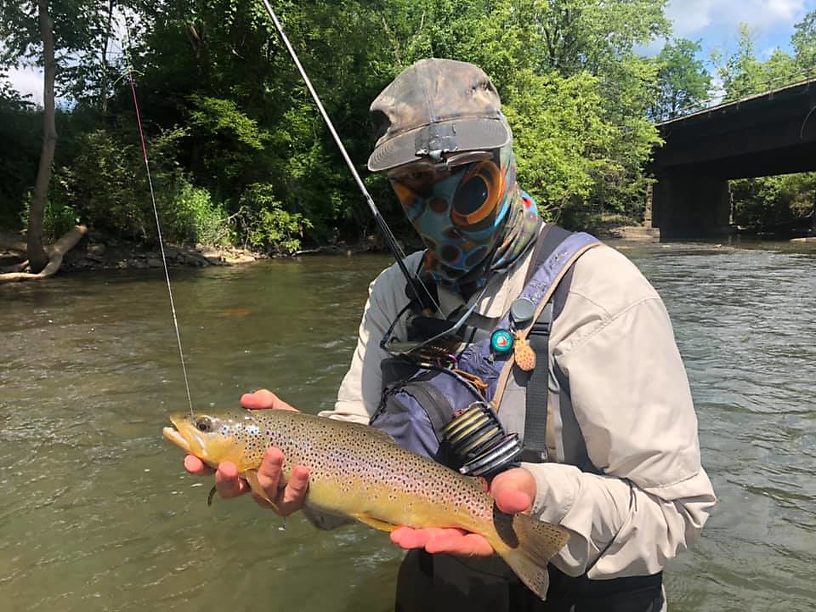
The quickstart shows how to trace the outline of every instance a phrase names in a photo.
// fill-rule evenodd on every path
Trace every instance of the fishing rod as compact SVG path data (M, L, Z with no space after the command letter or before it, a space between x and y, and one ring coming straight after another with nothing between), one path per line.
M404 262L405 255L362 180L320 99L286 34L281 23L268 0L261 0L278 33L287 49L318 109L322 118L334 140L359 189L362 193L388 248L393 255L415 298L418 299L423 308L432 306L439 309L439 305L426 286L417 275L409 272Z

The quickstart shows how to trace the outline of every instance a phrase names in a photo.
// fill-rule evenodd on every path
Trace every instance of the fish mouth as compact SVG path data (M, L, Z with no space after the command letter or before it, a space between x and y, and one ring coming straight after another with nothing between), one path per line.
M165 439L179 447L187 453L193 453L189 442L179 431L179 423L184 420L176 415L170 417L172 426L167 426L163 428L162 433Z

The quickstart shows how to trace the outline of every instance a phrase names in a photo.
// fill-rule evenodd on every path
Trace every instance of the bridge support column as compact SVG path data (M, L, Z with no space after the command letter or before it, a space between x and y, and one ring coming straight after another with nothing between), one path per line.
M727 180L691 172L685 173L673 172L659 177L653 188L652 213L653 217L652 224L660 229L661 240L694 239L711 238L730 234L730 200Z

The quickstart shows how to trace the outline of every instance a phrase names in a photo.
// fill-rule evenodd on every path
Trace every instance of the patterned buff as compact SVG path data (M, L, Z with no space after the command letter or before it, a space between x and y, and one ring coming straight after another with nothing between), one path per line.
M468 163L455 169L452 174L426 187L420 194L398 178L391 178L392 185L410 221L427 247L422 266L423 279L451 288L467 298L486 284L491 274L505 271L524 254L539 232L542 223L533 199L520 189L516 181L516 165L511 145L501 148L491 159Z

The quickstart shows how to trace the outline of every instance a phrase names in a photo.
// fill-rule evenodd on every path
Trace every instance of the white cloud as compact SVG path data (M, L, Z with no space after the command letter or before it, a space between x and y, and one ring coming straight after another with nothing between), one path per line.
M31 95L30 100L39 106L42 106L43 96L43 74L42 69L30 67L24 68L13 68L8 70L8 78L14 88L20 93L24 95Z
M758 32L762 32L777 26L792 25L803 17L813 3L812 0L670 0L666 13L674 25L674 34L679 37L692 38L699 36L709 27L714 28L722 27L734 31L739 23L745 23Z

